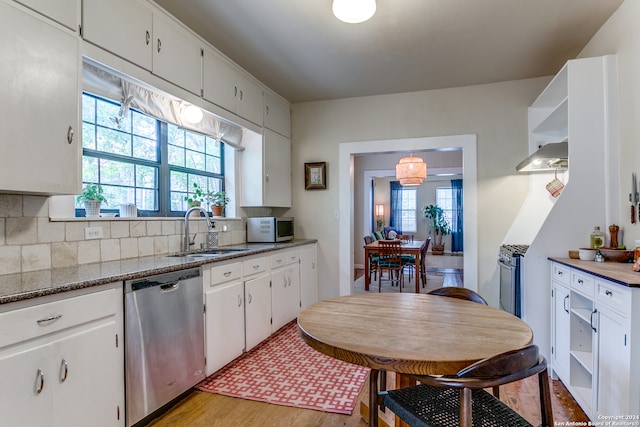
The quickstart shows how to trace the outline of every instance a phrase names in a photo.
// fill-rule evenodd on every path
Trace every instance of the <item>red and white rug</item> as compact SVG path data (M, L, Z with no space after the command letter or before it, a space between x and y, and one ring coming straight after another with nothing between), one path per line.
M310 347L300 338L295 321L282 328L267 340L256 347L198 385L197 389L229 396L287 406L344 414L351 414L357 402L358 395L369 373L369 368L351 364L326 356Z

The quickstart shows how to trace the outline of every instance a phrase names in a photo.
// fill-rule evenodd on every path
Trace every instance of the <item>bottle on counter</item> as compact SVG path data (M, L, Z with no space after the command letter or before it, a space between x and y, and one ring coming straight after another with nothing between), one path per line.
M593 231L590 236L590 247L594 249L599 249L603 247L604 245L604 234L600 231L600 227L599 226L595 226Z

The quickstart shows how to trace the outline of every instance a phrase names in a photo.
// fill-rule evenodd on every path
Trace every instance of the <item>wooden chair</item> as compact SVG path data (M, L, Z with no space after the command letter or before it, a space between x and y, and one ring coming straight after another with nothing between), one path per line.
M378 245L378 275L379 293L381 289L381 282L384 270L388 271L388 276L392 283L397 282L401 292L402 288L403 279L402 270L403 264L402 262L400 240L380 240ZM395 271L395 280L393 277Z
M420 385L379 393L379 400L383 400L383 404L409 425L415 427L453 426L457 427L486 426L532 426L524 418L497 398L483 389L517 381L537 374L542 420L542 427L554 426L546 361L539 353L537 346L531 345L521 349L511 351L481 360L463 369L454 375L420 377Z
M376 254L369 254L368 260L365 261L369 263L369 281L371 281L371 275L373 272L374 276L374 280L376 280L377 275L377 271L378 255ZM373 238L370 236L364 236L364 239L365 245L371 244L373 242Z
M432 238L427 238L423 244L420 249L420 273L422 284L423 289L427 283L426 274L426 260L428 248Z
M471 289L458 287L441 287L429 292L429 294L450 297L467 300L486 305L488 305L487 301L479 294Z

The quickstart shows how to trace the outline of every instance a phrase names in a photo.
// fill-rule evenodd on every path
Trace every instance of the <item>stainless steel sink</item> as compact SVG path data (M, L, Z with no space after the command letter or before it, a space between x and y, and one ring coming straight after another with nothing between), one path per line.
M182 257L186 256L193 257L212 257L234 253L239 252L248 251L250 248L211 248L208 249L193 251L186 253L181 253L170 255L168 256L175 257Z

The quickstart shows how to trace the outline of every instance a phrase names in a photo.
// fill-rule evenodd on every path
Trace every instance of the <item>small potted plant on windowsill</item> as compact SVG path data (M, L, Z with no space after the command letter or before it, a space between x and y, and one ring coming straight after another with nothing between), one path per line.
M424 217L430 220L430 229L433 230L434 236L434 242L432 248L432 255L442 255L444 252L444 243L442 242L443 236L451 234L451 228L445 216L442 208L437 205L432 204L423 208Z
M224 191L213 192L208 193L207 198L208 202L210 203L211 207L212 216L221 216L224 209L230 200L226 195Z
M84 203L86 217L99 217L102 203L107 203L102 186L99 184L87 184L83 189L82 193L76 197L77 203Z
M188 204L187 209L194 207L200 207L204 203L207 198L207 194L203 188L199 186L197 182L194 182L192 186L193 190L192 194L185 196L184 199ZM195 217L199 217L201 212L195 211L189 215Z

